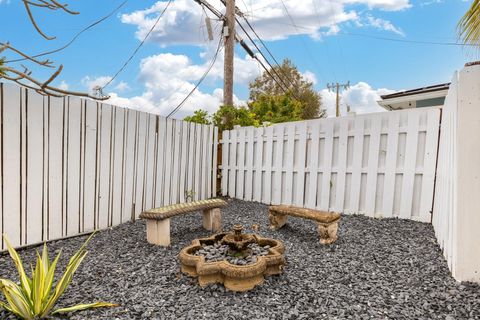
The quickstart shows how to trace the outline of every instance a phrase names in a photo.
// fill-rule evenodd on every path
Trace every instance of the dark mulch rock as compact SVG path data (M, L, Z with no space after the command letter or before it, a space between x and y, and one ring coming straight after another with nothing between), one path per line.
M264 284L246 293L226 292L222 285L214 285L201 289L195 280L180 273L176 254L194 238L210 236L208 232L201 228L201 213L172 218L172 246L168 248L157 247L146 243L144 222L127 223L115 228L97 233L89 246L89 253L59 305L63 306L100 300L119 303L121 307L80 312L65 316L74 319L450 319L480 319L480 286L468 283L458 283L451 277L446 263L436 242L432 225L397 219L378 220L362 216L343 216L338 241L330 246L319 245L315 226L312 221L290 218L286 226L277 232L268 230L267 205L234 200L223 211L224 229L228 230L236 223L242 223L249 232L254 223L260 226L259 235L281 239L285 243L287 263L284 274L267 278ZM79 237L50 243L48 248L54 253L63 247L64 257L70 256L86 238ZM0 278L17 278L13 264L4 253L0 258ZM19 252L25 262L33 263L34 247ZM0 319L8 318L6 312L0 311ZM62 259L61 269L65 266L67 259Z

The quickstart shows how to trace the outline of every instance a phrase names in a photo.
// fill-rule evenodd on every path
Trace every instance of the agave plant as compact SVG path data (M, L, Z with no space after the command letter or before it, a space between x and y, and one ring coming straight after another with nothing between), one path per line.
M54 260L50 261L46 243L43 247L42 255L37 251L36 267L32 269L31 278L28 277L25 271L20 257L8 240L5 235L3 237L7 246L8 251L17 268L20 280L19 284L6 279L0 279L0 289L6 301L4 302L0 301L0 307L10 312L23 319L33 319L44 318L51 314L64 313L100 307L112 307L117 305L111 303L99 302L88 304L81 304L69 307L56 309L52 313L52 309L66 289L71 281L75 272L87 254L86 246L94 234L92 234L71 258L67 266L65 271L54 287L55 270L61 254L61 250Z

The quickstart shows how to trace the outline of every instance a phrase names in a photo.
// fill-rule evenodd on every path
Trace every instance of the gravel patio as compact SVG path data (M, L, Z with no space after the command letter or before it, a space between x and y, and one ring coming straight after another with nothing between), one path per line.
M177 253L195 238L209 236L201 225L201 212L172 218L172 246L168 248L156 247L146 242L144 221L137 221L97 233L89 246L89 253L64 296L59 302L61 306L100 300L118 303L121 307L78 312L63 317L73 319L450 319L480 319L480 286L468 283L458 283L451 277L446 263L436 242L432 225L400 219L374 219L362 216L342 216L338 241L330 246L319 245L315 225L312 221L290 218L286 226L278 231L270 231L268 227L267 206L262 204L232 200L226 208L222 209L224 230L230 230L234 223L243 223L246 232L252 232L252 224L259 224L259 235L280 239L285 245L287 263L283 275L267 278L264 284L246 293L226 292L221 284L200 288L194 279L180 274ZM51 255L62 247L64 257L60 266L62 271L69 257L87 237L83 236L49 243ZM17 279L16 271L8 255L4 253L0 255L0 278ZM34 263L34 248L19 250L25 264ZM4 311L0 311L0 319L11 319Z

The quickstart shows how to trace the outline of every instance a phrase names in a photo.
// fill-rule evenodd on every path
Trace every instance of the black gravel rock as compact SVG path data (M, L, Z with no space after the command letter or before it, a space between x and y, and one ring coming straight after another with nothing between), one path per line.
M176 217L171 220L171 247L164 248L151 245L146 242L144 221L137 221L99 232L89 245L89 253L77 272L70 286L60 300L58 306L99 301L107 301L121 304L116 308L89 310L66 315L62 318L79 319L450 319L480 319L480 285L456 282L451 276L446 263L438 246L431 225L407 220L393 219L380 220L355 215L342 217L337 243L327 246L319 244L315 224L311 221L290 217L285 227L277 231L268 230L268 207L258 203L233 200L222 212L225 230L230 230L235 223L243 224L247 233L259 225L258 235L283 240L287 262L283 274L266 278L265 283L246 293L229 292L221 284L200 288L195 279L181 274L177 257L180 250L196 238L206 237L211 234L202 228L202 215L198 213ZM87 237L78 237L49 243L51 256L63 247L63 256L58 269L63 270L69 258ZM0 253L0 278L18 279L14 266L8 255ZM26 266L34 262L35 247L19 251ZM10 319L5 311L0 311L0 319Z

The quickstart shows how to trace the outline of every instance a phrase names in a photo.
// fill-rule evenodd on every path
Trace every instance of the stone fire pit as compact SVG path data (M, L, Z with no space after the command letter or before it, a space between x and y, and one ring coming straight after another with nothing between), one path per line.
M191 245L181 250L179 257L182 272L194 277L198 277L198 282L200 286L217 283L223 283L226 288L232 291L247 291L262 283L265 276L280 274L285 263L283 243L279 240L264 238L251 234L242 234L242 226L235 224L233 233L220 233L207 238L193 240Z

